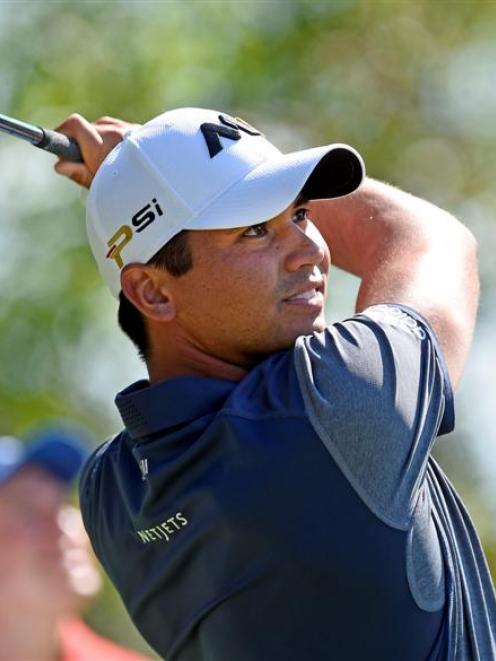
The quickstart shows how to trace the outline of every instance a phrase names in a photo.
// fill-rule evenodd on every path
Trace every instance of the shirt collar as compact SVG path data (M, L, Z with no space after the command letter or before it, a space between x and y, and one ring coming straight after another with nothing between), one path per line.
M237 382L221 379L201 377L177 377L152 385L146 380L137 381L116 395L115 402L125 426L131 437L135 439L152 434L173 426L185 423L203 416L219 409L235 387Z

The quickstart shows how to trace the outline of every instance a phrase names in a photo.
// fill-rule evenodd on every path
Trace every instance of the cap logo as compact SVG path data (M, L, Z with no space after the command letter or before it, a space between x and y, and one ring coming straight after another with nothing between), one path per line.
M199 127L205 139L209 151L210 159L215 156L224 148L220 140L220 136L236 141L242 137L240 131L242 131L253 136L260 136L263 134L240 118L233 118L224 114L220 114L219 117L220 124L208 123L204 123Z
M154 208L158 216L162 216L163 214L162 210L159 205L156 198L153 198L151 202L147 204L132 216L132 225L137 228L137 232L143 231L150 223L154 221L156 217L154 212L152 209L152 203L154 206Z
M133 230L131 226L127 225L122 225L114 234L107 243L109 247L106 257L114 260L118 268L122 270L124 263L121 254L122 250L131 240L133 236ZM155 220L157 216L162 216L163 212L155 197L150 202L137 211L131 218L131 225L135 228L137 233L141 232Z
M122 225L109 240L107 244L110 248L106 256L108 258L114 259L119 269L121 269L124 265L122 258L120 254L126 244L132 239L133 233L131 228L127 225Z

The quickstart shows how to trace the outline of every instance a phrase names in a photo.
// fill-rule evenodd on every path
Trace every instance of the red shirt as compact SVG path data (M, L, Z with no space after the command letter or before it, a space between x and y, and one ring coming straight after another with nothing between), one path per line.
M150 659L138 653L122 647L111 641L100 636L90 629L82 620L74 618L65 620L60 624L60 629L61 661L150 661Z

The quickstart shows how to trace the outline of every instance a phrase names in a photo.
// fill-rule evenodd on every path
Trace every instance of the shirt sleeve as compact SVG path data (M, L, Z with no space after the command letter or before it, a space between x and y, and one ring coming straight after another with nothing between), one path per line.
M295 348L296 369L308 416L317 433L356 492L373 512L386 523L402 529L407 529L414 510L419 489L424 479L429 452L437 435L448 433L454 429L453 395L445 360L433 330L419 314L404 305L386 304L373 306L345 321L329 327L322 333L299 338Z
M109 437L104 443L91 453L83 467L79 479L79 503L84 526L89 537L94 551L102 564L105 567L98 544L96 533L98 529L97 523L99 519L98 514L95 518L93 503L96 492L94 483L100 479L101 460L103 455L110 445L114 437Z

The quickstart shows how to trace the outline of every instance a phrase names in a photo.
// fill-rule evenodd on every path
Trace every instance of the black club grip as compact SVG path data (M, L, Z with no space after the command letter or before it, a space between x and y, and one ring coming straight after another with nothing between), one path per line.
M43 133L43 137L40 142L36 143L36 146L52 153L66 160L76 162L81 162L83 161L78 143L73 139L61 133L47 129L42 128Z

